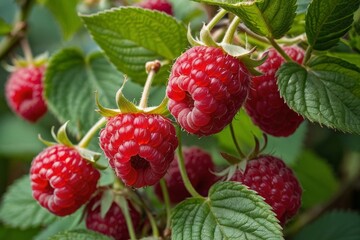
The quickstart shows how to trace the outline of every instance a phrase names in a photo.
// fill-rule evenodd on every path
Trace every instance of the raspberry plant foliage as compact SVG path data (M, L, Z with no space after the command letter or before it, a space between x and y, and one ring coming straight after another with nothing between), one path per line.
M283 58L284 62L275 74L278 91L272 92L296 114L311 122L344 132L360 134L360 66L356 53L356 28L358 21L353 13L359 8L360 0L322 0L302 1L268 0L246 1L239 0L155 1L172 5L172 16L163 12L140 8L146 3L139 1L86 0L80 1L23 0L20 4L20 23L25 22L32 6L42 4L53 14L61 29L64 39L74 39L68 46L52 52L45 73L43 95L50 111L60 123L68 122L55 137L62 146L78 152L87 164L97 168L101 175L94 192L71 210L72 215L59 221L31 198L30 188L21 196L14 190L30 186L28 176L11 186L0 206L0 220L10 226L24 228L43 226L43 230L37 234L37 239L106 239L111 236L115 238L146 239L281 239L295 235L295 239L305 239L304 233L296 235L308 221L302 221L316 204L329 201L334 193L341 189L334 173L326 162L311 152L305 151L309 122L294 129L287 138L267 137L252 121L242 107L252 97L247 93L251 86L250 75L261 78L262 63L273 60L265 54L270 49ZM182 62L182 67L192 88L189 92L197 92L206 83L214 96L219 91L228 97L220 98L215 105L228 104L230 112L226 111L226 121L210 113L207 120L218 130L197 132L186 127L195 123L205 124L201 115L179 119L173 108L172 98L182 98L185 92L165 90L173 86L171 78L177 70L176 61L192 48L214 49L240 65L222 66L220 74L211 67L200 79L196 79L200 57L195 56ZM300 210L292 208L291 215L298 213L293 220L277 219L276 214L261 194L239 182L229 181L236 174L240 175L246 172L246 166L252 166L256 158L263 155L281 157L294 171L294 179L299 173L305 202ZM193 171L187 164L181 147L195 144L210 153L215 165L202 170L217 176L216 181L209 175L202 178L211 181L204 194L193 182ZM27 33L27 28L16 28L0 18L0 34L6 35L0 45L0 59L7 55ZM167 184L167 178L161 180L171 165L177 165L177 176L188 197L179 203L171 204L169 194L176 194L177 184ZM232 67L242 73L234 88L243 88L242 96L229 94L233 88L224 89L222 84L214 86L214 82L227 81L218 74L227 75ZM304 49L305 55L303 62L294 62L284 49L290 45ZM116 232L100 227L112 225L113 219L105 218L113 213L113 203L122 222L121 231ZM312 166L309 159L321 162L326 174L320 177L313 171L305 171ZM49 154L48 158L35 157L34 163L41 159L45 165L55 159L71 164L71 160ZM72 166L59 169L77 181L87 181L69 171L77 169ZM95 219L88 216L87 221L99 222L95 227L88 222L85 230L83 213L96 211ZM215 63L219 54L209 51L205 68ZM347 56L334 47L347 42ZM195 98L206 103L210 94L200 94ZM34 209L34 222L25 221L31 209ZM309 183L309 179L320 179L325 181L314 186ZM73 195L82 190L68 183ZM52 176L51 167L47 173L40 167L39 174ZM317 185L328 190L315 195ZM154 126L162 121L166 122L164 129ZM139 216L135 220L131 215L133 207ZM100 199L94 204L94 197L104 191ZM343 236L352 237L357 233L347 232ZM351 183L357 172L346 179ZM260 187L270 188L266 180ZM66 125L71 136L64 135ZM217 135L199 138L193 135ZM255 181L263 176L256 176L248 181ZM209 18L205 17L204 9L208 10ZM64 199L71 198L71 194L65 194ZM179 104L177 111L185 110ZM68 201L58 201L66 206ZM317 223L318 228L327 228ZM168 140L165 133L172 135ZM44 198L36 200L44 203ZM195 73L188 74L189 69ZM180 87L184 82L178 81ZM22 204L27 207L16 207Z

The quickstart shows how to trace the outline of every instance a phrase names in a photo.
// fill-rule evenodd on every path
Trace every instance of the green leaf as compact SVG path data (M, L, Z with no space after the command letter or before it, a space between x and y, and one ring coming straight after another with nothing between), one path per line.
M222 0L194 0L196 1L219 6L235 14L240 17L248 28L259 35L276 39L280 38L290 29L296 14L296 0L258 0L254 1L238 0L230 0L226 1Z
M191 198L184 201L175 207L172 217L172 239L235 239L259 240L263 239L270 240L275 240L283 239L281 228L274 214L271 210L270 206L265 203L261 197L251 190L237 182L223 182L213 185L209 191L209 198Z
M358 53L354 53L338 52L328 52L327 55L333 57L339 58L343 60L353 64L360 68L360 55Z
M31 190L30 183L29 175L26 175L21 178L15 181L13 185L10 186L8 190L5 194L2 202L0 206L0 220L9 226L24 229L32 227L36 227L46 225L53 222L56 218L56 216L52 214L42 207L33 199Z
M353 65L340 59L325 56L321 56L314 59L308 64L309 70L295 63L289 63L283 64L277 73L280 93L290 107L294 110L310 120L341 131L360 134L360 69Z
M309 225L304 228L295 236L294 240L307 240L311 239L326 240L355 240L359 239L360 233L360 215L355 212L338 212L337 211L333 212L327 213Z
M333 171L326 161L322 159L310 151L304 151L302 155L298 159L297 163L293 166L293 170L294 170L300 182L303 189L302 200L302 207L309 208L314 206L325 202L330 199L337 190L339 186L337 179L336 179Z
M334 46L339 42L339 38L343 36L347 33L350 28L353 21L354 12L359 8L360 0L313 0L309 6L306 16L306 32L308 39L309 44L316 50L326 50Z
M45 78L45 96L47 100L49 108L61 122L69 121L69 130L78 135L84 134L100 118L99 114L95 112L96 107L95 100L95 91L99 92L100 101L107 106L116 106L115 101L115 95L123 80L123 76L110 65L101 53L93 53L85 57L83 53L76 49L63 49L52 57L49 63Z
M0 36L2 35L6 35L10 33L12 29L12 26L6 22L3 18L0 17Z
M88 230L82 229L77 229L79 230L74 230L62 232L55 235L49 238L49 240L108 240L112 239L108 237L99 233Z
M81 16L94 39L103 50L107 56L117 69L126 74L133 80L137 82L144 83L147 75L145 69L145 63L149 61L160 60L166 60L170 62L181 54L187 46L186 30L185 26L170 16L156 11L152 11L139 8L123 8L114 9L96 14L87 16ZM155 82L166 83L169 70L168 64L165 64L156 75Z
M81 25L81 21L77 14L77 10L76 9L78 2L78 0L45 0L41 2L48 8L55 18L59 24L63 33L64 39L68 39L79 29Z

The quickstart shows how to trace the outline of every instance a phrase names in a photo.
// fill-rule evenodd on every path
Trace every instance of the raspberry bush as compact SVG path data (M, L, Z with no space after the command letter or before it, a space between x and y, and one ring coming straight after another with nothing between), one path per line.
M256 1L206 0L131 0L127 1L117 0L20 0L0 3L0 58L3 67L0 72L2 95L0 102L0 239L267 239L360 239L359 222L360 137L360 0L260 0Z

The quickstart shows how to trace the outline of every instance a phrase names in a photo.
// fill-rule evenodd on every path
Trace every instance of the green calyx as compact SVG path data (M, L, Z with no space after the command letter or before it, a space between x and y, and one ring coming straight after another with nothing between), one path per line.
M124 96L123 91L125 85L127 81L127 78L124 78L124 81L120 89L117 91L115 100L118 108L114 109L107 108L101 105L97 91L95 94L96 104L98 108L97 111L104 117L110 118L116 116L120 114L131 113L144 113L149 114L168 115L169 113L167 108L168 98L165 96L162 101L158 106L148 107L147 104L147 99L149 94L151 83L156 73L160 69L161 63L157 61L150 62L146 64L146 70L148 74L148 78L144 88L141 100L139 105L135 104L129 100Z
M255 48L247 49L243 47L238 45L232 44L237 29L240 23L240 19L236 16L234 17L225 33L221 42L217 42L214 38L211 33L212 29L221 19L227 12L225 10L221 10L208 24L204 24L200 32L199 38L192 36L191 31L190 24L188 27L187 36L189 43L193 46L202 46L217 47L222 49L225 53L238 59L243 63L252 75L257 76L262 74L254 68L261 65L266 60L266 56L259 60L251 58L252 53L256 50Z
M73 144L69 138L66 131L68 121L67 121L60 127L56 133L55 134L54 126L51 130L51 134L54 140L54 142L45 140L39 135L39 140L48 146L51 146L59 144L76 149L79 154L80 154L82 158L91 163L95 168L100 169L105 169L108 167L102 165L97 162L100 158L101 157L101 153L95 152L90 150Z

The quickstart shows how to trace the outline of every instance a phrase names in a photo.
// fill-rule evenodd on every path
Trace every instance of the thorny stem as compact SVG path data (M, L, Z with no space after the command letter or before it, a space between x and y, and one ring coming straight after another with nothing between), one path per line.
M236 138L234 129L233 124L231 121L230 126L230 130L233 141L236 148L241 158L245 158L245 154L242 152L240 147Z
M148 98L150 93L150 89L154 78L156 73L158 72L161 66L161 62L157 60L154 60L156 61L146 63L146 70L148 74L146 81L141 98L139 106L140 108L145 109L147 106Z
M179 126L177 128L177 135L179 143L177 150L177 159L182 179L187 190L191 195L192 197L199 198L203 198L194 188L191 183L187 174L185 166L183 152L182 153L181 134L181 130Z
M167 222L166 220L166 225L165 230L170 229L171 221L171 209L169 195L166 183L164 179L161 179L160 182L160 184L164 201L165 205L166 212L166 216Z
M96 123L91 128L84 136L78 144L78 146L82 148L86 148L87 147L94 136L99 130L100 128L104 126L107 120L105 117L103 117Z
M215 26L227 13L227 11L223 9L221 9L211 20L211 21L206 25L209 31L211 31Z
M26 21L29 15L32 6L35 2L35 0L23 0L21 4L20 5L20 10L17 15L13 25L13 28L10 34L3 39L0 43L0 60L4 58L19 42L25 35L27 26Z
M268 39L271 44L284 59L288 62L293 62L293 61L285 52L278 44L273 38L268 38Z
M234 35L238 26L241 21L241 19L239 17L235 16L226 32L222 42L225 43L231 43L234 37Z

